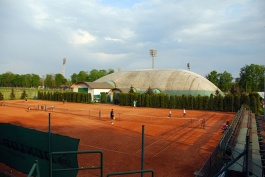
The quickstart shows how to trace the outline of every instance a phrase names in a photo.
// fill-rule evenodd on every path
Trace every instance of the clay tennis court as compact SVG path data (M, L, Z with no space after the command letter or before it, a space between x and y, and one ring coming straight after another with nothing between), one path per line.
M80 139L79 150L102 150L104 154L104 176L111 172L141 170L142 128L144 124L145 136L145 161L144 165L145 169L153 169L156 177L193 177L194 171L199 170L216 146L223 134L221 127L227 121L231 122L235 115L235 113L200 111L187 110L187 114L186 118L182 118L183 110L171 109L172 117L168 118L169 109L123 107L110 104L88 104L68 103L34 100L29 100L27 103L22 100L6 101L7 106L0 106L0 123L8 123L38 130L48 132L48 115L50 112L51 118L51 132ZM99 165L99 157L96 155L78 155L79 167L94 166ZM1 163L0 164L0 170L17 177L23 177L28 175L19 172ZM78 172L78 177L90 177L99 176L99 170L92 170L86 171L82 170ZM114 109L115 117L115 123L111 124L109 114L111 109ZM200 127L200 119L206 118L206 125L204 129ZM46 106L48 111L37 110L38 107ZM127 176L140 176L140 174L126 175ZM145 174L146 177L151 176L150 174ZM52 112L52 106L56 107ZM26 109L30 107L30 112Z

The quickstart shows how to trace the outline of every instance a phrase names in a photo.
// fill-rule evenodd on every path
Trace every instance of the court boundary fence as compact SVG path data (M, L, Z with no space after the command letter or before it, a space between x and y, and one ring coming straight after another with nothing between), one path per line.
M51 152L50 155L50 177L54 176L53 175L53 172L67 171L78 170L93 170L100 169L100 176L103 177L104 163L103 152L100 150L88 150L84 151L72 151L56 152ZM75 168L71 168L57 169L53 169L53 162L52 158L54 155L58 155L73 154L92 154L90 153L95 153L100 154L100 165L98 166Z
M251 131L252 127L251 122L251 112L247 113L243 105L237 113L227 130L226 129L222 138L219 142L217 146L204 164L199 171L195 171L194 174L197 177L210 177L215 176L213 177L227 176L228 172L228 168L234 164L235 164L241 168L243 173L247 176L251 174L256 177L259 176L252 170L254 166L261 168L251 160L250 155L251 149L250 151L252 135ZM248 115L246 136L245 140L245 144L244 148L242 152L237 151L235 148L236 140L240 131L240 127L243 121L243 118L246 114ZM237 173L232 171L231 171L231 173Z
M239 130L239 126L241 125L242 120L242 116L244 112L244 107L242 106L235 116L228 128L224 133L224 134L222 138L210 156L199 171L195 171L194 174L197 177L207 177L212 176L222 169L225 163L230 160L229 154L231 153L230 149L228 148L229 143L230 143L236 139L237 134Z
M83 151L71 151L57 152L53 152L49 153L50 158L50 168L49 177L51 177L53 176L53 172L67 171L78 170L93 170L100 169L100 177L103 177L104 175L104 155L102 151L100 150L85 150ZM69 168L57 169L53 169L53 156L57 155L74 154L91 154L94 153L100 154L100 165L98 166L87 167ZM127 175L140 173L143 176L144 173L151 173L152 177L154 177L154 171L151 169L141 169L143 170L128 171L116 172L112 172L108 174L107 173L107 177L114 176L123 175ZM40 177L40 173L39 168L38 161L36 160L31 169L27 177L31 177L35 171L36 174L35 177ZM142 141L145 141L144 140L144 125L142 128ZM143 142L142 151L145 152L143 151L144 147L144 142ZM144 158L142 157L142 163L144 163ZM141 155L144 156L143 154Z

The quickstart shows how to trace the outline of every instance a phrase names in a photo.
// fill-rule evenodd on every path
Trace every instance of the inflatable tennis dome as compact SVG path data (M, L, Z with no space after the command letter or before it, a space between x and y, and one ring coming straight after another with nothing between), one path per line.
M147 91L149 87L156 93L164 93L170 95L182 95L182 94L195 96L199 95L204 96L210 96L211 94L215 94L217 90L222 93L220 89L207 79L193 72L185 70L169 69L157 70L159 69L151 69L149 70L122 71L121 71L110 74L99 79L94 82L104 82L109 84L113 86L114 88L122 90L127 90L132 87L136 92L143 93Z

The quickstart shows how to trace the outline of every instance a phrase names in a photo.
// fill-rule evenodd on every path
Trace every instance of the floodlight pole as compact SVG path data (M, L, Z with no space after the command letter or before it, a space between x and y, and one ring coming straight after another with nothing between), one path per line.
M152 58L152 69L154 69L154 64L155 66L154 61L154 57L158 56L157 55L157 50L155 49L150 49L149 51Z
M154 69L154 57L152 57L152 69Z
M64 58L63 61L62 72L62 74L65 78L65 70L66 58Z

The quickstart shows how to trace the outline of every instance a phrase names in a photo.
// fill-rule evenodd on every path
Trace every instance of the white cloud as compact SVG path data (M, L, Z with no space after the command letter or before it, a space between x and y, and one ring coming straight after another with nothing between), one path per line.
M105 40L108 41L121 42L125 42L123 40L109 37L104 37Z
M108 61L108 62L112 62L112 60L115 61L119 60L125 57L127 55L125 54L116 54L100 53L96 53L92 56L96 57L105 62Z
M32 25L37 28L40 29L41 29L47 25L46 22L50 19L49 15L46 10L45 7L36 1L29 0L27 3L27 4L29 8L30 18L32 18Z
M66 71L68 77L79 69L89 70L94 69L104 69L121 67L125 70L150 68L151 64L149 53L149 48L155 48L158 52L156 68L185 68L188 62L192 63L192 69L202 75L215 69L226 70L232 73L237 72L241 66L229 64L232 60L241 62L243 66L252 62L256 64L264 64L265 50L264 40L265 36L264 30L265 6L265 0L231 0L167 0L139 0L135 1L127 0L120 2L108 0L99 1L95 0L81 0L77 1L65 0L55 1L51 0L39 1L30 0L10 1L0 1L0 46L1 50L0 57L1 63L5 63L6 59L13 61L8 65L0 65L0 72L12 71L11 63L19 63L22 59L24 64L12 72L21 72L38 73L45 63L54 62L58 59L58 65L65 56L67 58ZM42 70L47 73L60 73L62 67L55 65ZM32 71L26 66L33 64ZM222 60L222 65L218 64Z
M72 43L76 45L88 44L92 43L96 41L96 37L92 35L88 32L84 30L80 29L73 31L71 35L70 33L70 40L69 38L70 43Z

